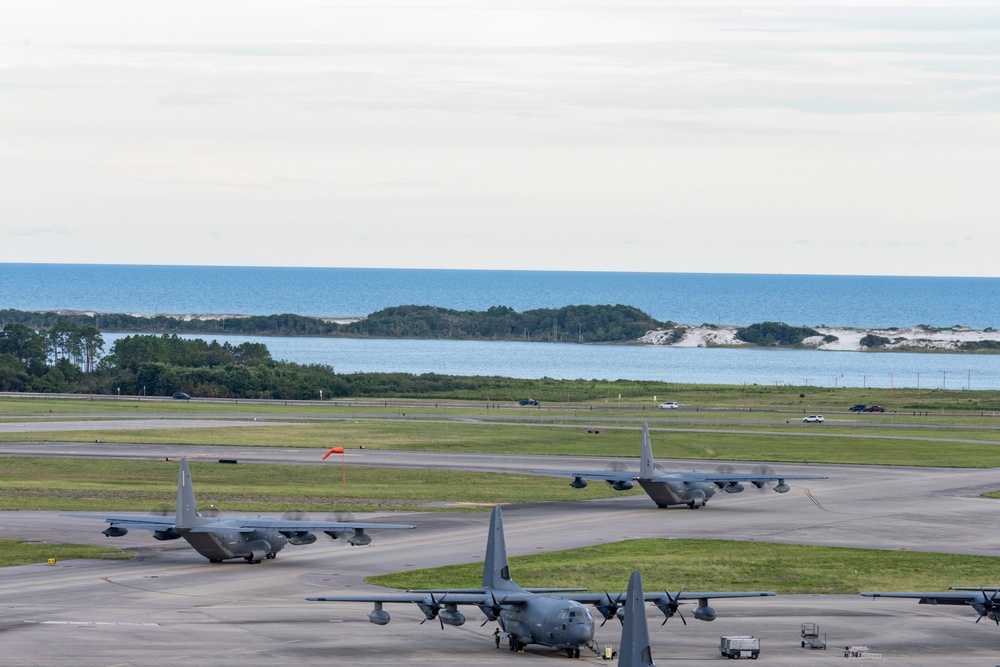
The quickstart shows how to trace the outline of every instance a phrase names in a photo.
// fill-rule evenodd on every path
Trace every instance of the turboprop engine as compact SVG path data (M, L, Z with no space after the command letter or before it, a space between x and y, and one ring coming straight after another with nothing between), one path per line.
M172 527L165 530L158 530L153 532L153 537L158 540L163 541L178 539L183 536L174 528Z
M444 624L452 626L462 626L465 622L465 616L453 605L446 605L445 609L441 610L438 615L439 620Z
M779 480L779 483L774 487L774 491L778 493L787 493L790 489L789 485L783 480Z
M728 493L738 493L744 491L745 487L741 483L737 482L732 482L724 486L724 490Z
M316 542L317 538L315 534L307 532L296 532L287 536L289 543L296 546L312 544L312 543Z
M371 536L364 532L364 529L359 528L354 530L354 534L346 540L353 546L364 546L370 544L372 540Z
M369 612L368 618L371 623L378 625L387 625L391 619L389 612L383 610L383 602L375 602L373 611Z
M111 526L101 532L108 537L120 537L126 535L129 531L125 528L117 526Z
M700 599L698 605L693 612L693 615L696 619L710 622L715 620L717 616L716 610L707 604L707 599Z

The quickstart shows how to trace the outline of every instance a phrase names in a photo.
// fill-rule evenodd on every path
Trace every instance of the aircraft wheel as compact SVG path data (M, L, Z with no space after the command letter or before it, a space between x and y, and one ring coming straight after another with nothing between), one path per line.
M576 647L574 650L574 658L579 659L581 656L580 648Z
M214 558L209 558L209 562L212 563L219 563L223 562L222 559Z

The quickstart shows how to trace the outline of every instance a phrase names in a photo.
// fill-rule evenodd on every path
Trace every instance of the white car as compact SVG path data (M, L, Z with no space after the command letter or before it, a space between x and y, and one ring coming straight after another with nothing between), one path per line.
M660 404L659 403L658 408L661 409L675 409L679 408L678 402L664 402Z
M804 423L823 423L825 418L821 415L809 415L811 416L804 417L803 420Z

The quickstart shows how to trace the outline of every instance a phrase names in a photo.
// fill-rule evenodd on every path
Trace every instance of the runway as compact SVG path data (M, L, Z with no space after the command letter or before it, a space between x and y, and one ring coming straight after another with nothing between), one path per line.
M305 595L361 591L366 575L482 560L488 515L484 514L397 513L369 514L362 518L419 525L418 531L380 531L370 547L351 547L322 539L312 546L285 548L275 560L252 566L241 563L211 565L182 542L159 543L137 530L113 543L137 549L140 557L128 562L78 561L0 569L0 665L272 665L276 663L396 665L505 665L567 660L562 654L532 646L524 655L496 650L481 614L474 608L461 628L418 625L423 616L414 605L392 606L393 622L384 628L367 623L368 605L305 602ZM505 506L504 514L508 549L512 556L642 537L701 537L995 555L1000 549L1000 538L994 530L996 502L977 497L981 489L995 488L999 470L921 469L801 464L788 469L830 476L782 495L768 491L720 494L703 510L659 510L643 495L591 501ZM720 660L719 635L752 634L762 638L761 660L776 665L841 664L845 645L868 644L888 662L917 666L997 664L1000 630L990 622L976 623L971 609L920 605L908 600L869 600L854 596L780 596L768 599L717 601L719 619L712 623L674 619L661 628L659 612L649 607L654 657L659 665ZM316 460L319 450L102 445L6 445L1 453L147 457L178 456L233 458L262 465ZM568 458L348 450L349 464L525 471L535 467L574 467ZM67 519L50 512L0 512L0 536L107 545L100 522ZM831 646L826 652L801 649L799 631L801 622L819 623ZM598 644L618 646L620 627L612 621L597 631ZM647 589L697 587L695 582L646 582ZM712 469L718 462L683 462L680 469ZM580 663L609 664L593 655ZM584 456L589 468L604 463Z

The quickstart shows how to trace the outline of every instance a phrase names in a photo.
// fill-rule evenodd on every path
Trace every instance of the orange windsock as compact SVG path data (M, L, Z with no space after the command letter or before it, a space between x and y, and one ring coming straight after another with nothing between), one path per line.
M344 454L344 447L335 447L330 449L327 453L323 455L322 459L324 460L330 455L335 453Z

